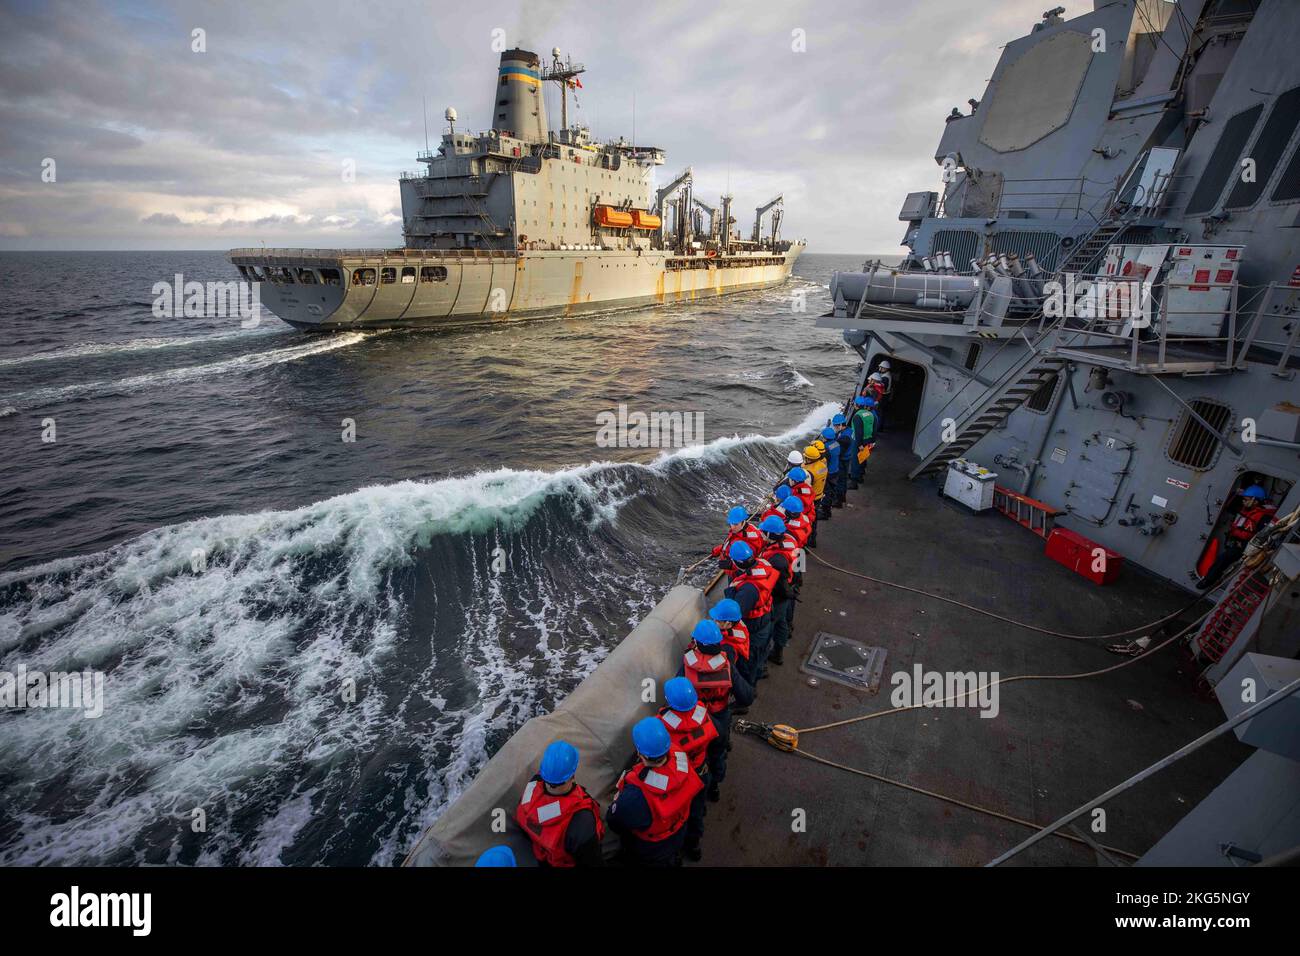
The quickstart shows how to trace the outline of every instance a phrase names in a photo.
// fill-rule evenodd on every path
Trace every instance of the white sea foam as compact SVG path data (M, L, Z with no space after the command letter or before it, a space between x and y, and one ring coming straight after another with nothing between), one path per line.
M105 715L95 722L58 709L1 716L0 761L21 839L0 849L0 863L143 862L137 847L174 833L164 860L177 860L196 807L206 811L209 829L190 858L202 863L281 863L328 797L320 788L284 788L283 767L301 767L316 780L413 734L406 712L421 712L419 765L401 796L402 812L385 821L370 862L393 863L487 759L490 742L548 706L598 664L613 633L619 635L652 604L664 584L635 575L616 580L594 553L579 590L570 579L553 580L545 553L507 553L513 586L489 569L487 555L466 548L472 579L438 615L465 623L453 646L425 647L421 670L395 689L383 680L403 642L428 638L410 633L393 575L414 567L414 558L440 535L495 535L520 529L547 500L565 501L591 528L617 521L620 510L648 486L634 477L642 471L670 481L676 469L726 462L740 446L786 443L806 435L837 410L827 403L778 436L736 435L663 455L648 465L596 462L556 471L498 469L460 477L368 487L292 510L212 517L157 529L106 550L0 574L0 669L21 660L32 669L106 669ZM583 612L594 593L626 593L626 619L603 626ZM54 781L80 808L71 818L38 810ZM347 676L361 689L354 704L342 705L338 688ZM206 570L193 573L194 552L206 555ZM255 820L253 832L233 826L235 819Z

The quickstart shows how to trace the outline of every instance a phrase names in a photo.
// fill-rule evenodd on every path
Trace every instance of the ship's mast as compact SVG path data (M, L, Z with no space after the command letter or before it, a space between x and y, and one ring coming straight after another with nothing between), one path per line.
M569 127L567 116L567 92L571 84L576 82L580 87L580 81L575 80L577 76L585 71L585 66L580 63L574 63L566 56L562 61L560 57L561 50L555 46L552 50L552 62L550 68L542 71L541 79L545 81L554 81L559 85L561 96L561 129L567 131Z

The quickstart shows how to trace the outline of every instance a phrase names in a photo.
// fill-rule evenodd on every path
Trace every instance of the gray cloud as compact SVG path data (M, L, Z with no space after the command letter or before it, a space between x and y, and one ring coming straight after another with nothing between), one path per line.
M934 188L939 176L932 157L949 107L981 94L1003 43L1025 31L1043 9L1042 0L1006 0L972 18L967 0L932 0L924 4L812 0L777 5L591 2L359 5L338 0L290 0L255 7L215 2L56 3L6 3L0 66L0 248L135 248L173 241L187 249L266 244L394 244L401 241L397 173L413 168L424 139L422 97L427 99L431 139L439 136L443 107L455 104L465 126L488 125L497 54L491 48L494 29L505 30L507 42L546 52L556 44L589 67L573 115L603 138L632 134L634 96L636 138L669 150L669 173L692 164L702 199L730 188L742 213L781 191L787 196L786 235L808 237L814 251L892 251L903 229L893 216L908 190ZM56 159L57 181L42 182L41 162ZM795 29L806 31L807 53L791 52ZM195 29L204 30L206 53L190 49ZM356 164L355 183L340 175L347 160Z

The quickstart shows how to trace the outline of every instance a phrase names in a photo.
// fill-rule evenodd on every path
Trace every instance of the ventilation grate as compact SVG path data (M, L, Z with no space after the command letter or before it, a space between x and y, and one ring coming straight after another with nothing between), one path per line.
M1175 463L1194 470L1208 470L1217 456L1221 444L1215 433L1222 433L1231 418L1231 407L1210 400L1199 399L1191 402L1191 409L1214 429L1208 429L1187 410L1183 411L1175 426L1167 453L1168 458Z

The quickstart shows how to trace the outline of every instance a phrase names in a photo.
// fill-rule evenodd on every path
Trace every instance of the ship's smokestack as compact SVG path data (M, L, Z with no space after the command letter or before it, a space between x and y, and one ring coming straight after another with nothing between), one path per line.
M542 85L540 60L536 54L522 49L513 49L501 53L499 72L494 99L493 129L529 142L546 142L548 129Z

